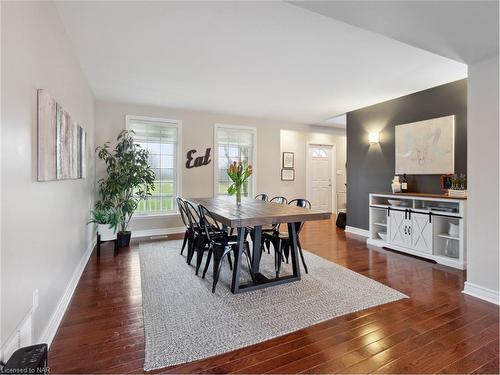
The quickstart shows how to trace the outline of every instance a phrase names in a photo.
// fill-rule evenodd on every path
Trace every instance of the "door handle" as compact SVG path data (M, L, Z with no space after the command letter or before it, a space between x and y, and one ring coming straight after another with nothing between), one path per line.
M406 234L411 235L411 226L408 226L408 233Z
M405 220L407 220L408 211L409 210L405 209Z
M407 227L405 224L404 231L405 236L407 233Z

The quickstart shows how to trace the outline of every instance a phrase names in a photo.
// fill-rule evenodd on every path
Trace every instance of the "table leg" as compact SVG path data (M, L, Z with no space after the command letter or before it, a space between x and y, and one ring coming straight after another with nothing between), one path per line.
M299 278L300 280L300 268L299 259L297 238L296 229L296 223L288 223L288 232L290 241L292 266L294 276Z
M233 274L231 286L231 293L238 293L240 284L240 275L241 261L245 239L246 233L245 234L246 228L244 227L237 228L238 234L238 247L234 253L234 258Z
M254 274L259 272L261 255L261 248L262 230L262 226L255 226L254 229L253 247L252 260L252 269L254 273Z

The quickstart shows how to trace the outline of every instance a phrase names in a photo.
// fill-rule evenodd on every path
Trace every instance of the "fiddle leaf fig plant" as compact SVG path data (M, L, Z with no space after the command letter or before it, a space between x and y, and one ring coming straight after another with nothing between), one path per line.
M119 219L120 232L126 232L132 216L141 200L146 198L151 195L154 188L155 175L148 162L149 152L138 145L134 143L133 135L134 131L124 130L119 133L116 146L112 150L109 141L96 149L99 159L103 160L106 166L107 177L101 178L98 182L100 195L101 199L96 203L96 209L106 211L115 211Z

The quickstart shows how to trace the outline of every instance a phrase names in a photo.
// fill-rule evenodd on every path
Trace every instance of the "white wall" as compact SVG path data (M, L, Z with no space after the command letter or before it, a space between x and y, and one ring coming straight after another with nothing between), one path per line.
M44 338L44 332L76 268L92 240L92 228L86 225L93 202L94 176L93 140L94 136L94 98L76 60L54 4L50 2L1 2L1 79L2 183L1 202L2 206L1 271L1 345L5 344L16 327L32 307L32 295L35 288L39 289L39 307L34 315L34 341ZM36 182L36 120L37 98L36 89L47 89L52 95L86 130L88 143L87 178L82 180Z
M469 193L468 202L467 261L468 265L465 292L498 300L499 282L499 107L499 57L495 57L469 66L468 91L468 189Z
M182 189L181 194L186 197L208 197L213 195L214 166L213 162L206 166L190 169L184 168L186 153L193 148L202 153L210 146L213 151L214 129L214 124L218 123L234 125L252 126L257 128L257 166L256 171L257 193L264 192L271 196L286 194L290 198L301 197L305 196L305 176L304 167L296 157L298 176L304 178L303 182L290 189L286 182L281 181L280 173L281 163L282 136L281 129L291 129L296 131L305 152L305 134L314 133L316 137L320 137L323 133L328 134L333 133L332 129L302 125L271 120L171 108L157 107L135 104L97 101L96 108L96 145L102 144L107 141L113 141L120 130L125 127L125 115L135 115L168 118L182 120ZM176 215L150 218L134 218L131 224L132 231L150 230L181 227L180 218ZM98 163L98 175L102 170L102 164Z

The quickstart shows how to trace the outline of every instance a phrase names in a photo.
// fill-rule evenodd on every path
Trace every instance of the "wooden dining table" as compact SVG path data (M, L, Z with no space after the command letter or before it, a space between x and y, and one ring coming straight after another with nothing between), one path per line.
M214 218L227 228L237 228L238 240L238 245L234 255L235 259L233 269L231 288L232 293L240 293L301 280L300 272L297 236L296 229L300 223L313 220L324 220L330 218L331 213L318 211L291 205L286 205L243 197L241 205L236 205L235 197L219 196L212 198L188 198L187 200L195 204L202 205L211 212ZM276 224L287 224L291 248L291 255L292 275L269 278L260 272L262 227ZM254 282L240 284L241 259L248 227L253 227L252 269L254 276Z

